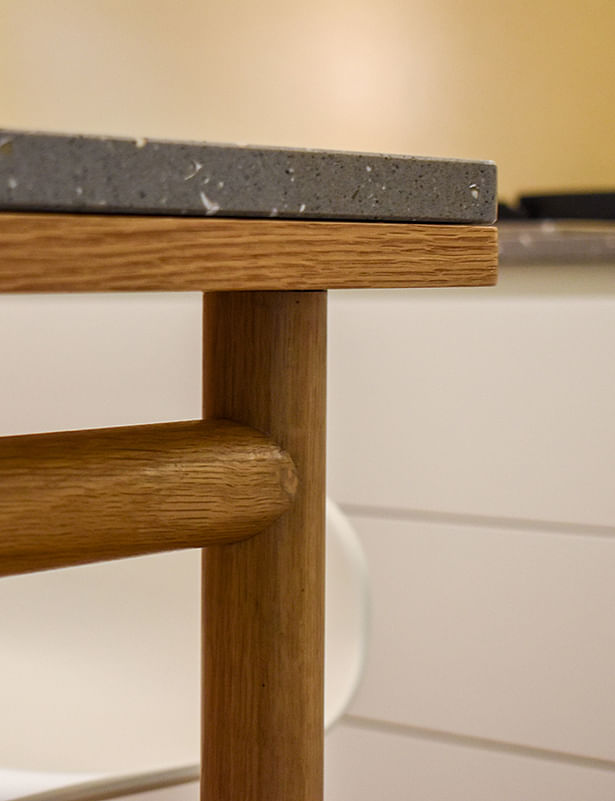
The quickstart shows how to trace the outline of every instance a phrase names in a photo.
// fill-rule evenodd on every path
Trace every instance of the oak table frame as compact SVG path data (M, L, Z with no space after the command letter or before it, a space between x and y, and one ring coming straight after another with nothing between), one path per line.
M319 801L323 786L323 705L326 293L328 288L478 286L495 284L497 258L496 229L479 225L331 222L10 212L0 212L0 292L155 291L203 290L204 294L204 421L18 437L0 439L0 575L189 547L203 547L203 751L201 789L203 801Z

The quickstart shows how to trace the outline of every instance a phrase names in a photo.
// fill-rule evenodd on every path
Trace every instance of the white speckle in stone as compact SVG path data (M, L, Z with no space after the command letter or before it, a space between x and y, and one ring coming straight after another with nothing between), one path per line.
M473 198L473 199L477 200L479 197L480 192L479 187L475 184L471 184L469 187L470 192Z
M203 179L203 184L208 184L210 182L210 178L211 177L207 176Z
M216 213L220 209L220 205L214 201L208 198L206 194L201 190L200 195L201 201L206 210L207 215L212 215Z
M278 210L275 206L271 211L269 215L271 217L276 217L278 214Z
M143 137L139 137L137 138L136 138L134 143L136 148L142 149L147 143L147 139Z
M372 167L369 165L367 165L365 169L366 169L366 173L367 171L368 173L372 171Z
M224 181L219 181L217 185L218 187L218 188L222 189L224 186Z
M192 160L192 165L191 170L188 175L184 176L184 181L187 181L194 177L201 170L203 166L201 163L195 160Z
M81 186L77 186L75 189L75 193L79 196L81 196L83 193L83 189Z
M10 189L12 190L18 187L18 182L15 178L11 176L7 181L7 184L9 188Z
M107 201L105 199L101 199L97 201L97 205L101 206L105 206L107 205Z
M386 185L383 184L381 187L381 188L383 191L386 190Z
M294 183L295 181L295 176L293 176L295 175L291 176L290 181Z
M302 203L299 208L299 212L302 213L304 212L306 208L306 204L304 203Z

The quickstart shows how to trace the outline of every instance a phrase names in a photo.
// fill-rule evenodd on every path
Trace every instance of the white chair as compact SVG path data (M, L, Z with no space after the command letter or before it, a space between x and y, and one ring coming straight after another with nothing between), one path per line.
M4 673L23 678L0 686L0 708L9 711L0 730L0 754L14 750L16 732L28 733L19 767L0 764L0 801L11 801L34 793L47 799L86 799L102 790L117 797L151 788L152 801L187 801L198 798L198 737L186 737L186 730L198 731L198 662L191 655L199 649L198 627L189 625L199 616L198 556L189 552L165 557L148 557L128 563L131 581L116 582L119 563L30 575L0 582L0 606L13 611L11 625L0 624ZM366 647L368 612L368 584L365 558L355 530L336 504L327 500L327 526L325 724L328 730L344 713L360 680ZM125 638L126 625L117 612L123 607L130 620L159 583L163 566L167 583L163 598L177 597L173 613L161 619L159 606L149 605L150 621L140 619L140 630L157 631L160 642L171 641L177 654L174 674L165 678L164 671L151 671L151 642L140 643L138 637ZM117 739L109 736L109 727L126 725L142 742L132 744L141 757L142 772L127 777L124 761L118 758ZM92 677L102 669L117 693L107 726L96 728L96 718L101 714ZM99 638L74 640L83 629L83 616L97 613L103 617L95 622L108 645L115 636L122 645L121 660L115 650L108 650L106 664L100 666ZM82 748L75 749L70 732L64 730L80 697L83 701ZM160 723L154 730L149 724L144 730L136 716L142 706L159 707ZM188 698L183 694L184 719L173 716L173 701L182 685L189 688ZM49 618L35 611L45 593L52 608L54 630L49 638ZM71 661L78 661L78 669L67 682L63 675ZM117 720L117 712L124 704L133 720ZM54 638L58 649L73 641L70 654L54 652ZM110 596L121 589L130 593L115 604ZM59 747L48 748L49 732L54 732ZM120 737L123 749L131 747L131 734ZM94 770L79 770L88 754ZM183 753L172 753L173 741L183 743ZM26 603L25 585L31 590L32 604ZM170 767L176 759L190 767ZM141 695L141 704L133 704L134 694ZM46 695L49 701L44 707L39 700ZM169 570L169 560L174 560L176 570ZM57 605L62 604L62 614L55 615ZM146 682L146 694L137 683ZM24 675L24 664L31 669ZM32 698L34 684L37 697Z

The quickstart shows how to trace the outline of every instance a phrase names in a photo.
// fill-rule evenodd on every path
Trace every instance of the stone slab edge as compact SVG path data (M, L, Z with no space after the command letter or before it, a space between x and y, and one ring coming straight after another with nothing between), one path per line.
M25 132L0 129L0 210L236 217L272 217L313 220L346 220L490 224L496 219L496 168L492 162L332 151L275 148Z

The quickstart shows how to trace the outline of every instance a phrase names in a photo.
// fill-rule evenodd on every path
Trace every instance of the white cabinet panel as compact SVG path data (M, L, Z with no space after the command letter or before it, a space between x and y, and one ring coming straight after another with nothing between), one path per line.
M589 292L579 291L577 270L573 293L561 290L559 282L571 277L557 268L526 270L503 269L500 288L474 290L419 290L361 293L332 293L330 306L329 435L329 492L338 503L453 512L615 526L615 268L596 273L587 267Z
M595 801L611 801L615 796L615 772L581 766L477 749L460 745L442 744L396 734L371 731L340 725L326 739L326 801L454 801Z
M0 768L104 774L135 773L197 762L199 754L200 636L200 552L191 550L3 578L0 587Z
M350 710L350 714L578 754L615 760L615 541L607 538L430 524L353 517L353 521L366 548L372 587L372 626L365 677Z
M193 419L201 417L202 299L200 293L138 293L0 296L0 435Z

